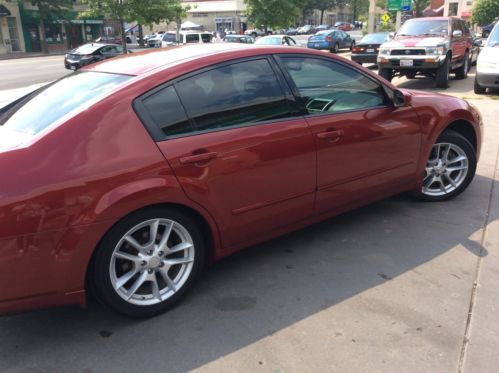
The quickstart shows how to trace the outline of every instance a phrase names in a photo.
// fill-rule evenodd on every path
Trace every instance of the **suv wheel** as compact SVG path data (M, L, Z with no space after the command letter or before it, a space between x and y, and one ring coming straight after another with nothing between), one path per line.
M477 94L485 94L486 92L486 88L481 86L478 82L476 77L475 75L474 88L474 93Z
M437 69L435 77L436 83L436 87L439 88L448 88L448 84L450 71L450 61L449 57L447 57L442 65Z
M456 78L460 79L464 79L467 78L469 69L470 61L469 54L470 53L466 52L464 58L463 64L456 70L455 75L456 73Z
M393 73L392 69L381 68L380 70L379 68L379 75L383 78L390 82L393 78Z

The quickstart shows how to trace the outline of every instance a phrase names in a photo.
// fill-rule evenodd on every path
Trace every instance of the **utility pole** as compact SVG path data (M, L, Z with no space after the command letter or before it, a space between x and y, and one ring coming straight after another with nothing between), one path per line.
M376 5L375 0L370 0L369 5L369 9L368 28L368 33L373 33L375 30L375 13Z
M399 29L401 25L402 12L401 11L397 11L396 16L396 22L395 31L397 32Z

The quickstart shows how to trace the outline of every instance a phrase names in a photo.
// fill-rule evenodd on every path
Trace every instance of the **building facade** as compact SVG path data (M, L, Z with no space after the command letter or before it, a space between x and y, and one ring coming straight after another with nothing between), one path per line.
M472 11L474 0L445 0L444 5L444 16L456 16L461 18L467 21L471 22Z
M0 55L5 54L17 53L26 51L22 31L21 15L19 9L18 4L14 2L8 2L0 5Z

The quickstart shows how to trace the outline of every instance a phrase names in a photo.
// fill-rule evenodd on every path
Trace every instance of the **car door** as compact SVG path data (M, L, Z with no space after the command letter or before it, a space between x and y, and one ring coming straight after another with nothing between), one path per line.
M463 31L459 22L457 19L452 19L452 31L451 35L452 53L452 63L458 63L462 61L464 56L467 45L465 37ZM454 31L458 31L462 34L454 36Z
M305 117L311 128L317 148L317 194L316 211L320 213L367 199L378 194L396 193L414 184L416 169L420 151L421 131L417 115L410 106L396 108L390 102L383 87L377 80L346 64L321 57L293 56L279 56L279 63L293 86L294 92L302 101Z
M307 123L302 116L297 116L289 102L293 98L281 76L277 75L272 61L266 58L258 58L221 64L178 79L167 86L142 97L137 105L137 109L177 177L187 196L212 214L220 229L222 242L225 247L232 247L251 240L256 236L308 217L313 213L316 182L316 158L315 145Z

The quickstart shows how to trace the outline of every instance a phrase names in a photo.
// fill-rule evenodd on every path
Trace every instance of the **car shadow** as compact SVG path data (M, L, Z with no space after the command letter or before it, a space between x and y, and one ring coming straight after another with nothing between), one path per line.
M485 224L492 183L492 179L477 175L467 191L454 200L442 203L419 202L406 195L397 196L331 219L248 249L216 263L208 269L182 303L170 312L151 319L139 320L122 317L91 300L87 309L65 307L0 318L0 370L21 370L60 371L69 366L73 370L105 371L139 371L146 366L148 371L185 371L197 368L236 351L367 290L382 285L452 250L466 248L471 261L488 253L480 244L479 233ZM488 222L496 220L499 216L490 216Z

